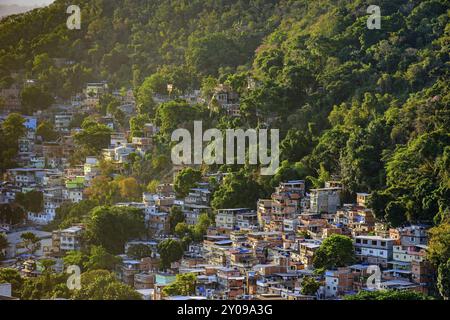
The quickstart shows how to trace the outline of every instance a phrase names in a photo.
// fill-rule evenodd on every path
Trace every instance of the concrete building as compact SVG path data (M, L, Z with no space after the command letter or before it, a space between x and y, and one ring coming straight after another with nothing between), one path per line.
M341 187L331 187L329 188L311 189L310 198L310 211L317 214L322 213L335 213L340 206L340 199Z
M388 266L388 262L392 260L393 254L393 246L394 240L389 238L384 238L377 236L356 236L354 243L356 257L360 259L361 262L365 262L371 264L375 264L385 268Z
M217 213L215 221L216 221L216 227L220 229L235 230L241 228L248 228L256 226L257 220L257 216L256 212L251 210L247 208L237 208L233 209L218 209Z

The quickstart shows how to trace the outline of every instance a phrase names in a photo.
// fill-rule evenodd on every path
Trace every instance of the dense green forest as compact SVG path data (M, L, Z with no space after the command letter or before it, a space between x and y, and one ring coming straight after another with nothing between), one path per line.
M82 10L81 30L67 30L65 8L75 2L58 0L49 7L6 18L0 22L0 87L7 87L20 77L37 79L43 95L49 92L62 99L81 91L86 81L107 80L113 88L132 87L138 99L138 114L129 121L132 133L138 135L143 123L153 118L160 127L161 151L132 164L129 172L144 184L151 182L153 173L163 172L170 158L165 145L172 129L200 118L217 127L259 127L265 125L280 129L282 166L274 177L259 177L254 167L247 166L230 177L216 190L212 202L214 206L254 206L259 197L268 195L280 180L295 178L307 179L311 186L321 186L327 179L338 177L344 182L349 200L356 192L373 192L371 207L378 217L396 227L408 221L438 223L448 218L450 211L450 99L448 87L450 31L448 0L421 0L273 1L263 0L247 1L227 0L217 1L77 0ZM241 118L233 119L221 114L210 114L202 105L191 107L179 99L157 106L148 98L155 93L164 93L166 83L173 83L177 94L198 88L206 95L216 83L227 83L241 95ZM367 6L380 5L382 18L380 31L367 29ZM66 58L74 63L57 66L52 58ZM248 78L254 79L256 87L248 88Z

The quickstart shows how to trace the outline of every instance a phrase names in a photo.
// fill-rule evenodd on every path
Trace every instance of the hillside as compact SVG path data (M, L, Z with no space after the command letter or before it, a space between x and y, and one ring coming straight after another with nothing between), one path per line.
M269 180L257 176L256 181L266 193L282 179L309 177L310 185L320 186L329 177L340 177L345 184L350 198L356 192L373 192L372 206L378 217L396 225L409 221L438 222L449 215L450 183L450 120L448 82L449 60L449 8L446 0L322 1L177 1L111 0L79 1L82 11L82 30L67 30L65 9L71 1L58 0L52 6L9 18L0 23L0 85L7 88L13 81L11 75L19 70L24 77L37 79L42 87L59 97L66 98L81 90L86 81L107 80L115 88L131 86L137 91L146 78L156 73L171 81L180 93L198 88L208 80L227 83L241 95L241 118L237 121L218 114L212 121L231 126L254 127L269 119L273 128L281 128L283 165L279 173ZM382 9L382 26L379 31L366 28L367 6L377 3ZM157 110L141 109L167 128L177 127L177 118L165 115L166 107ZM50 58L63 58L75 62L69 66L57 67ZM247 90L247 77L256 79L256 89Z

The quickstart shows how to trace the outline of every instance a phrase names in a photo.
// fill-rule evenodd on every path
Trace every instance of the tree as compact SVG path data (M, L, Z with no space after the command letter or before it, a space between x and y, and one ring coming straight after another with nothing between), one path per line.
M0 222L1 222L13 225L19 224L24 222L27 216L23 207L15 203L2 203L4 204L0 204Z
M11 268L0 268L0 283L10 283L12 287L12 296L16 297L20 297L24 281L20 275L19 271L15 269Z
M153 179L155 180L151 180L148 184L146 188L146 191L150 193L156 193L158 185L161 183L159 182L161 181Z
M33 190L25 193L17 193L15 198L15 202L23 207L26 211L35 213L39 213L43 211L44 207L43 191L40 191Z
M136 100L137 103L138 113L143 115L146 114L152 116L155 114L155 110L156 104L153 99L154 92L155 86L155 79L150 76L146 78L139 88L137 92Z
M87 225L87 233L90 241L94 244L103 246L107 251L116 254L123 253L125 242L134 238L138 238L145 233L144 213L140 209L129 207L117 207L101 206L93 209Z
M109 253L101 246L91 246L90 254L87 260L84 264L84 268L88 270L106 270L113 271L118 263L120 263L121 259Z
M262 187L259 184L251 175L242 170L237 173L233 173L225 177L223 182L215 192L214 192L211 203L213 208L217 209L230 208L248 208L252 209L256 208L256 203L258 199L262 197L263 193Z
M202 213L198 218L197 224L193 227L192 232L192 240L198 242L202 242L209 226L214 224L214 222L212 218L206 213Z
M439 225L430 229L429 232L429 244L427 252L427 260L430 261L437 270L438 275L437 280L437 285L439 292L444 299L449 299L450 293L450 289L449 285L450 281L450 221L444 221Z
M333 234L324 240L319 248L315 253L313 260L313 264L315 268L322 269L337 269L335 268L346 266L350 264L355 260L352 240L348 237L343 235Z
M190 37L190 39L186 54L186 58L189 66L192 66L196 71L205 75L217 75L217 71L219 67L235 67L244 62L243 59L242 48L239 48L238 44L229 36L224 33L209 33L205 36L200 38L196 37Z
M2 147L0 150L0 172L2 172L6 169L13 167L15 164L15 158L18 152L18 140L23 137L26 133L25 120L20 114L14 113L10 113L5 120L1 123L0 130L0 141L2 141Z
M51 259L43 259L39 261L40 264L43 268L43 273L51 273L53 270L53 268L56 263L56 261Z
M201 181L202 177L201 171L197 170L188 167L181 170L177 175L174 182L174 189L178 197L184 197L188 194L190 189L195 187L197 183Z
M74 292L73 297L76 300L141 300L142 296L133 288L118 281L114 274L100 270L95 270L91 277L90 272L81 274L81 280L82 284L81 289Z
M145 79L143 85L145 84L151 92L162 95L166 95L168 93L167 89L167 85L169 80L160 72L158 72L153 74Z
M34 254L41 246L40 240L34 233L30 232L26 232L21 234L21 239L23 240L25 248L27 249L30 254Z
M441 295L445 300L449 300L450 296L450 258L449 258L446 263L441 263L438 268L438 271L437 286Z
M44 142L45 141L55 141L58 136L57 132L54 129L53 125L48 121L42 121L37 128L36 133L37 136L41 136Z
M136 245L132 245L128 248L127 255L128 256L134 259L141 259L146 257L150 257L152 255L152 251L150 247L148 245L142 244L134 244Z
M184 222L185 221L185 217L181 209L182 208L180 208L176 206L172 206L170 210L169 217L169 223L170 231L172 234L175 230L175 227L180 223Z
M168 239L160 242L157 247L159 253L161 258L161 268L165 269L169 268L172 263L181 259L184 253L183 247L181 243L173 239Z
M108 177L104 176L98 176L93 178L90 185L84 192L89 199L90 200L94 201L99 204L104 205L111 205L120 201L120 190L118 185L115 181Z
M82 126L82 130L74 135L74 140L80 147L84 149L86 153L99 154L102 149L108 147L110 143L111 129L105 125L97 123L87 122L87 124L85 119Z
M169 296L181 295L186 296L192 295L195 293L196 279L196 275L192 273L186 273L182 274L176 274L176 280L172 283L167 286L163 288L163 294Z
M312 277L305 277L302 282L301 284L302 290L301 288L301 293L304 295L309 295L313 296L316 295L317 291L319 289L320 285L321 284Z
M135 178L131 177L127 177L118 180L118 185L121 197L124 201L138 201L142 196L141 188L139 184Z
M23 137L26 133L25 120L20 114L16 113L10 113L5 120L1 124L2 133L5 139L7 139L3 142L8 144L7 145L17 144L17 140Z
M130 126L131 136L134 137L143 137L143 129L145 124L151 122L151 118L148 114L144 113L146 114L138 114L130 118L129 122Z
M77 266L82 270L87 263L89 259L89 256L80 251L68 251L63 258L64 266L76 265Z
M378 291L361 291L354 295L348 295L344 298L347 300L426 300L430 299L421 293L413 291L405 290L380 290Z
M67 274L58 274L46 272L41 275L35 278L27 278L24 283L21 294L21 300L33 300L50 299L59 297L64 298L69 298L69 292L67 286L66 287Z
M444 222L439 225L430 229L429 232L429 244L427 252L427 259L437 268L440 264L447 263L448 259L450 259L450 222Z
M281 160L286 160L294 162L300 160L310 152L311 146L310 147L311 142L309 138L305 134L299 130L290 129L286 136L280 144L280 152Z
M156 110L155 120L155 124L159 126L161 136L169 141L173 131L178 128L184 128L189 129L193 127L193 121L205 119L209 112L204 105L190 105L186 102L182 100L171 100L173 101L166 102L159 105Z
M191 234L191 229L187 223L183 222L179 222L175 227L173 233L179 237L182 238L186 236L190 236Z
M34 112L38 110L42 110L47 108L54 102L54 98L49 93L38 86L32 85L34 86L28 86L23 89L21 93L21 104L23 113L30 115Z
M48 226L50 231L58 228L62 229L67 228L75 224L81 223L89 214L92 209L98 205L97 201L86 199L77 203L65 202L61 204L61 206L56 209L56 214L54 219Z

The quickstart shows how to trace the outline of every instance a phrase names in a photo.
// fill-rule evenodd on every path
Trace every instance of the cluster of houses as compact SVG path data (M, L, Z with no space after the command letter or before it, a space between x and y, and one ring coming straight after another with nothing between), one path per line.
M173 262L170 268L161 272L157 244L172 236L169 230L169 211L175 205L184 213L186 224L195 225L201 213L211 212L210 201L211 190L208 182L201 182L184 198L177 198L171 184L160 184L155 193L143 193L142 202L122 202L115 205L136 207L143 210L151 237L129 241L126 245L116 272L119 279L137 290L144 299L152 300L165 299L286 299L290 300L339 299L363 290L411 290L428 293L434 281L432 269L426 260L427 240L427 226L413 225L396 228L387 228L384 224L377 222L367 205L368 193L359 193L355 204L342 204L340 198L342 187L338 181L329 181L324 188L311 189L306 193L304 180L281 182L269 199L260 199L255 210L244 208L231 208L216 210L214 224L209 227L203 241L190 244L180 261ZM35 276L40 273L39 262L41 258L54 258L58 262L54 267L56 271L63 272L61 258L68 251L81 250L84 225L74 225L67 229L48 232L32 230L41 240L41 246L33 255L33 260L28 257L20 263L23 276ZM314 267L314 257L322 242L332 234L348 235L352 240L356 259L353 264L318 274ZM191 273L196 275L195 292L189 296L166 296L162 290L176 280L176 274ZM6 234L11 247L7 248L7 260L3 264L17 264L17 257L26 253L20 234L27 230L15 230ZM128 249L135 244L143 244L151 248L151 256L137 260L127 256ZM315 294L302 291L302 281L311 276L321 285ZM212 175L220 182L224 174L218 173L203 177L208 181ZM92 175L95 161L88 164ZM77 180L72 180L73 186L77 190ZM368 281L373 274L377 277L374 281ZM86 181L80 179L78 188Z
M342 184L338 181L328 181L323 188L311 189L307 191L303 180L281 182L269 198L258 200L254 208L222 208L213 212L210 203L213 190L209 182L213 177L218 184L222 182L226 173L208 173L184 198L177 198L171 184L160 184L155 193L143 193L141 202L121 202L114 205L139 208L144 212L149 238L130 241L126 244L116 271L119 279L137 290L144 298L149 300L170 299L336 299L365 290L393 289L398 290L414 290L427 293L434 282L432 269L426 260L427 240L427 226L414 225L391 229L376 220L371 210L367 206L369 194L358 192L355 203L342 203ZM88 156L82 165L72 166L69 160L75 151L73 133L80 129L71 127L74 114L81 111L89 113L99 104L101 98L109 89L106 82L87 84L84 92L72 98L70 103L25 117L27 133L19 142L18 167L9 169L0 183L0 204L13 203L17 194L35 190L43 193L43 209L38 212L26 212L26 221L15 226L0 220L0 232L5 234L9 245L4 254L5 258L0 267L11 266L18 267L24 277L38 276L42 270L39 261L43 258L55 258L55 272L64 272L62 258L66 252L81 250L85 226L76 224L63 230L43 231L40 226L48 224L54 220L57 208L64 202L78 203L86 197L84 191L95 177L100 175L100 162L103 158L120 167L129 162L128 155L151 152L158 128L151 123L145 124L142 137L129 137L129 132L117 131L112 116L106 115L97 120L113 129L109 148L103 149L100 157ZM203 241L189 245L180 261L174 262L168 270L161 272L157 244L170 236L169 213L174 206L181 208L187 225L196 225L203 213L214 213L215 223L209 227ZM314 256L324 240L334 234L346 235L352 239L356 259L353 264L319 274L314 267ZM216 87L209 108L220 108L231 116L239 116L239 96L224 84ZM196 275L195 291L190 297L164 296L163 288L176 281L176 274L191 273ZM61 138L53 142L42 142L36 135L37 124L50 118ZM128 116L136 110L132 90L111 92L120 102L120 109ZM129 247L136 244L149 245L152 255L136 261L127 255ZM12 112L18 105L19 87L0 91L5 98L7 107ZM21 236L26 232L34 233L40 244L31 255ZM320 285L315 293L305 293L302 284L305 278L314 278ZM182 97L192 104L203 101L198 90ZM155 96L156 101L165 102L169 97ZM377 277L373 285L369 280L373 274ZM2 284L1 294L9 289ZM7 117L2 114L0 122Z

